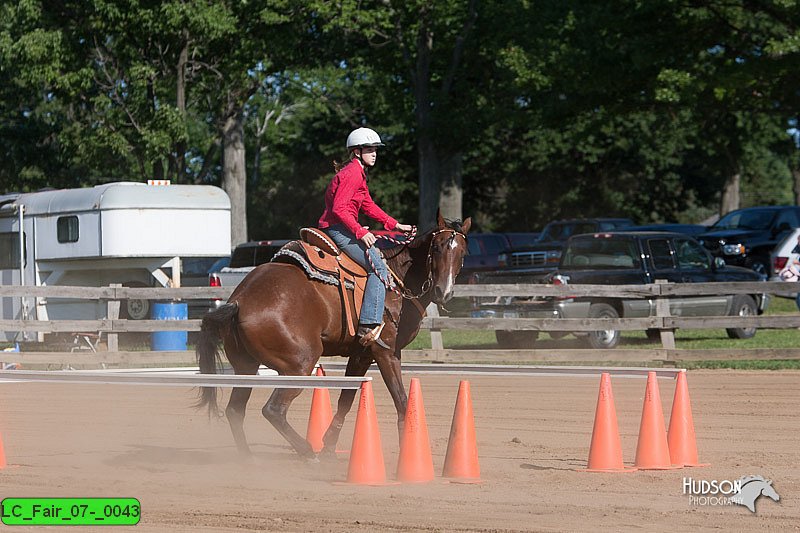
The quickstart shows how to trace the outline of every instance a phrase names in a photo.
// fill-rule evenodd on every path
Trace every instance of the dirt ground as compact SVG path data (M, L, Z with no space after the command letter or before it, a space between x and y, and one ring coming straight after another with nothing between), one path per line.
M226 422L210 421L192 408L195 390L163 387L18 383L0 384L0 430L9 467L0 471L0 497L136 497L142 502L143 516L138 526L113 528L119 531L413 531L752 530L800 530L800 435L800 372L691 371L688 380L701 460L711 467L621 474L600 474L575 471L586 465L599 383L595 377L524 377L470 376L482 481L475 485L435 482L422 485L359 486L334 484L347 478L348 457L313 465L299 460L259 413L269 391L256 388L251 399L245 427L256 457L250 463L238 459ZM735 479L754 473L772 480L781 502L760 497L754 514L743 506L692 506L681 488L684 476L707 480ZM459 376L420 374L435 467L441 473L458 386ZM634 460L645 379L616 377L612 379L625 462ZM375 374L375 396L387 473L393 479L398 455L398 441L393 404L379 376ZM304 433L312 396L307 390L296 401L290 413L291 421ZM675 381L659 379L661 399L668 424ZM341 447L349 447L355 421L355 408L343 429ZM13 531L37 530L14 526Z

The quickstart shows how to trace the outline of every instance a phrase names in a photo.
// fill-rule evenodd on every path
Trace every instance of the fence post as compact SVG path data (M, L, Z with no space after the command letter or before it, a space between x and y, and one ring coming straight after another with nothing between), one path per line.
M433 350L443 350L443 343L441 330L437 330L431 329L430 333L431 339L431 346ZM438 306L433 302L429 304L426 310L428 316L432 318L437 318L440 316L438 310Z
M664 329L664 323L663 318L670 317L670 313L669 298L663 295L660 286L656 300L656 316L662 319L660 326L660 336L663 348L667 350L674 350L675 348L674 329ZM668 280L655 280L656 284L659 285L667 284Z
M120 301L115 289L114 294L114 300L107 300L107 319L112 320L112 328L113 326L113 321L119 319L120 313ZM107 335L107 348L109 352L117 352L119 348L118 339L118 333L109 332ZM123 284L112 284L109 286L113 289L121 288Z

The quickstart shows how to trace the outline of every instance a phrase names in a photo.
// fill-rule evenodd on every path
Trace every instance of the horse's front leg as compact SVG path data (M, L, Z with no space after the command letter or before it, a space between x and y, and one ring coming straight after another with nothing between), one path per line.
M407 407L407 396L402 379L401 370L401 363L399 355L399 348L396 353L390 350L376 349L375 359L385 383L393 399L397 413L397 423L399 434L399 438L402 439L404 427L404 423Z
M323 448L320 453L321 456L331 457L335 456L335 449L346 417L352 407L356 392L356 389L343 389L340 394L337 405L337 411L333 418L329 427L323 437ZM356 354L349 356L345 374L347 376L364 376L372 363L372 358L369 352L363 352L357 355Z

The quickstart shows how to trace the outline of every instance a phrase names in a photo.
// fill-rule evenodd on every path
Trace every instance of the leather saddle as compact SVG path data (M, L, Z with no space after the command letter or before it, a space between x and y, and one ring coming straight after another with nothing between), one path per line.
M301 240L288 243L286 246L303 255L311 267L324 274L336 277L339 282L339 289L347 330L350 336L354 337L363 300L367 277L367 272L363 267L341 251L323 231L315 228L301 228L300 233ZM352 284L353 290L346 289L348 284Z

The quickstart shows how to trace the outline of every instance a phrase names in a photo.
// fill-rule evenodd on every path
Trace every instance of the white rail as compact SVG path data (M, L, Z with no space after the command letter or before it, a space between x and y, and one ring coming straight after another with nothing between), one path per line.
M218 387L289 388L359 389L364 381L372 381L372 377L316 376L271 376L259 375L255 376L170 373L166 372L154 374L146 372L112 373L101 371L36 371L9 370L0 372L0 383L7 382L69 383L80 384L113 384L161 386Z

